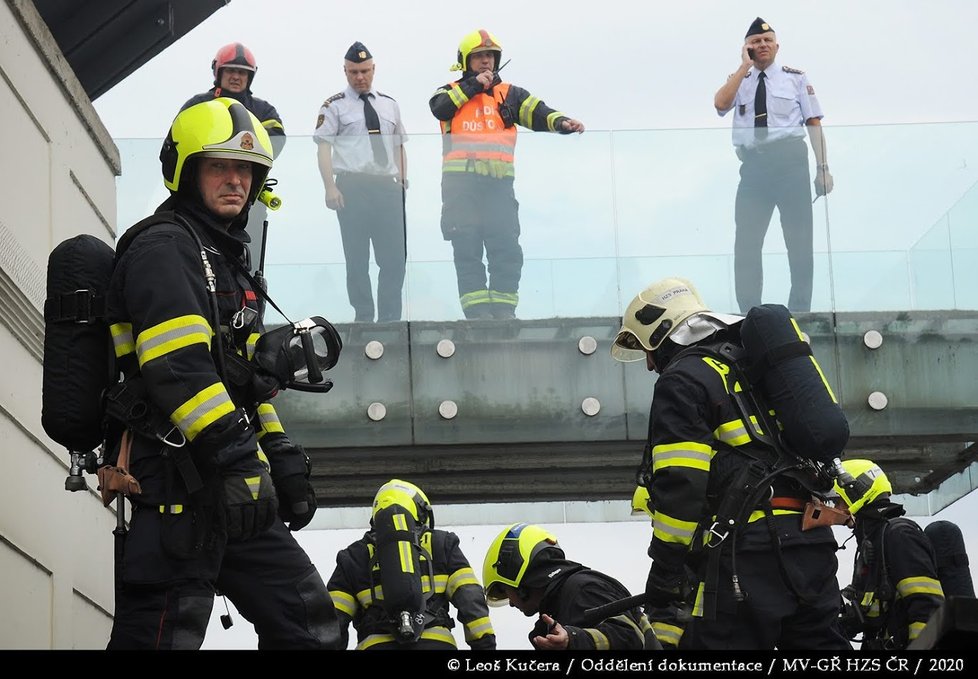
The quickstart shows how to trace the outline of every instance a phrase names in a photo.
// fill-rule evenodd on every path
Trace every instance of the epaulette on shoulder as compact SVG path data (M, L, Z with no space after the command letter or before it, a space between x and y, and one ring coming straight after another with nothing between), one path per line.
M792 74L796 74L800 75L804 74L804 71L786 66L782 67L783 72Z
M322 106L324 107L328 107L330 103L345 98L345 92L341 92L336 94L335 94L325 100Z
M393 97L385 93L378 91L377 92L378 95L392 100L392 101L396 101Z

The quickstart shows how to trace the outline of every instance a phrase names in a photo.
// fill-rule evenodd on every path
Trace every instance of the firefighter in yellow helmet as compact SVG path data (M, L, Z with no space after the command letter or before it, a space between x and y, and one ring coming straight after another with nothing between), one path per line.
M801 531L801 514L812 493L790 478L774 477L765 501L754 507L738 507L736 533L714 543L713 549L700 549L710 532L712 519L740 485L740 475L761 451L748 435L731 395L742 387L730 374L730 365L700 350L723 341L738 342L741 317L711 311L690 281L674 276L657 281L638 294L626 307L620 330L612 346L611 355L619 361L644 361L648 370L657 372L650 413L650 437L640 471L640 484L649 489L653 514L653 531L648 553L652 560L646 587L648 611L681 605L688 600L690 589L687 566L693 567L698 581L693 600L692 619L683 632L679 648L736 650L804 648L815 650L841 650L851 648L837 627L839 595L835 539L830 527Z
M474 650L495 650L495 635L490 621L484 592L460 547L459 538L454 533L434 528L434 515L430 502L422 489L407 480L393 479L380 487L374 498L369 529L362 537L337 554L335 568L327 584L330 596L338 613L343 647L348 647L348 626L352 622L357 634L356 650L454 650L457 645L451 630L455 625L448 606L454 606L467 645Z
M555 536L542 527L518 522L506 528L492 542L484 559L483 578L488 602L492 606L509 605L518 609L528 617L539 616L536 624L529 634L530 643L538 650L584 650L661 649L645 614L637 607L604 619L590 620L585 613L589 609L613 603L630 597L628 590L614 578L567 559Z
M934 548L918 524L906 517L903 506L891 500L892 486L884 471L873 461L862 459L852 459L841 462L845 474L835 481L834 489L842 503L855 517L855 534L857 541L852 583L842 591L847 602L843 614L843 628L851 636L861 635L861 649L903 649L917 638L932 614L944 602L944 593L938 576Z
M120 570L109 649L196 649L202 644L216 589L227 595L257 630L259 648L335 648L340 637L335 614L319 572L291 533L309 524L318 505L309 478L309 461L301 447L291 443L268 400L274 394L256 392L250 358L262 328L261 307L252 284L239 274L245 260L243 228L250 208L273 163L270 137L255 116L236 100L221 97L190 107L175 117L160 153L164 184L171 194L154 215L127 230L117 246L117 260L108 289L106 308L118 369L125 377L124 390L109 393L110 430L127 429L115 439L107 462L129 469L142 488L129 496L132 514ZM233 380L226 366L234 360L236 367Z
M442 209L441 226L444 239L452 242L460 303L466 319L515 318L523 259L519 238L518 204L514 192L514 156L518 125L532 130L565 134L584 132L584 124L550 107L521 87L502 81L500 77L502 48L497 38L486 30L480 29L465 36L459 45L456 64L451 69L463 72L460 79L437 89L429 102L432 113L440 122L443 139Z

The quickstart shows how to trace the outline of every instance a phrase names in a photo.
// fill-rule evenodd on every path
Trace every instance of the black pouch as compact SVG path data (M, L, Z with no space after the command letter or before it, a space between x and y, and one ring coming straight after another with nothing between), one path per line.
M196 493L188 492L184 479L179 470L173 449L165 448L162 458L164 481L164 503L158 506L161 516L161 546L165 554L173 559L186 560L198 558L204 550L213 546L214 536L216 504L207 498L213 494L207 492L206 485Z

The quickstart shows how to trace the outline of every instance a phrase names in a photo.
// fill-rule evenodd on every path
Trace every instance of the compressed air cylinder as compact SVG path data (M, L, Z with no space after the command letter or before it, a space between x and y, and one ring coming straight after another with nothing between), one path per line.
M843 410L834 395L823 372L795 320L784 305L767 304L751 308L741 324L741 338L750 363L749 372L752 383L760 388L769 408L774 410L783 430L783 438L798 456L824 462L830 462L841 455L849 439L849 426Z
M943 520L933 522L926 526L924 530L932 545L936 556L938 574L945 596L976 597L963 535L959 527L953 522Z
M378 511L373 518L377 562L380 570L380 579L383 595L382 605L389 617L399 623L407 613L409 623L422 616L425 604L422 586L422 578L417 526L413 516L404 508L398 505L391 505ZM413 631L409 624L404 630L404 634L409 634L415 637L399 641L415 641L422 628L416 625Z

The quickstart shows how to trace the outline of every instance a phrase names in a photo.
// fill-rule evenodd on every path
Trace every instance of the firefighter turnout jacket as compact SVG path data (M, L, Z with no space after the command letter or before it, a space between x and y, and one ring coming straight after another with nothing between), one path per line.
M382 605L383 595L379 574L370 571L379 567L374 558L374 537L371 531L336 555L337 565L327 584L340 625L343 647L347 647L350 621L357 632L357 650L406 648L451 650L458 646L451 631L455 624L450 614L449 604L455 607L459 623L463 624L464 640L474 650L495 650L496 643L484 592L461 549L457 535L451 532L435 529L423 532L420 542L422 549L421 587L426 598L425 627L419 640L411 644L399 644L394 635L396 621L390 620ZM426 559L430 556L434 583L430 579Z
M661 649L646 615L637 607L620 614L598 621L588 620L585 614L587 610L630 597L629 591L617 580L603 573L572 562L566 562L565 570L547 585L539 608L540 612L548 614L567 631L569 638L568 650L657 650ZM556 568L560 565L556 561L547 563L547 569Z
M915 522L900 516L905 512L900 505L885 500L862 507L857 515L855 532L858 543L852 583L844 592L853 605L858 607L864 649L902 649L917 638L932 614L944 602L944 594L938 577L933 547L925 534Z
M727 364L711 356L688 354L677 357L660 375L655 385L650 417L650 440L652 476L651 503L654 508L653 531L649 554L662 581L677 585L685 580L684 570L691 556L698 557L721 500L730 492L735 476L750 459L746 454L761 444L751 441L746 428L730 395L741 389ZM795 481L778 477L764 496L771 502L751 508L745 525L738 528L736 546L737 551L762 551L812 544L836 544L830 527L821 527L802 532L800 517L811 494ZM692 616L703 616L701 581ZM725 539L722 549L729 550L732 546Z
M130 498L139 505L159 505L161 511L181 513L188 499L189 467L173 458L188 460L205 482L218 473L251 473L269 461L259 452L258 438L267 443L286 435L271 404L257 402L247 383L236 386L218 373L215 335L220 332L224 353L250 359L261 331L260 300L232 261L244 257L246 235L239 229L224 231L201 205L172 197L161 205L155 216L161 221L142 230L130 241L124 234L107 298L107 315L118 365L128 385L138 385L148 408L163 415L169 431L137 432L132 449L132 472L143 484L144 494ZM215 324L200 252L186 228L174 221L179 214L199 237L216 278L219 325ZM174 483L171 465L176 464L182 483ZM170 455L160 454L167 447ZM163 439L172 446L160 445Z
M470 173L501 179L514 177L514 154L517 124L535 131L568 133L561 128L561 123L568 116L549 107L541 100L522 88L503 82L497 83L487 91L483 91L482 84L467 72L465 77L438 89L429 101L431 112L439 120L443 138L443 174Z
M699 577L692 609L693 619L713 620L719 606L724 616L737 615L731 609L740 598L732 576L736 554L744 553L744 568L750 568L750 552L760 555L782 577L750 583L757 590L774 587L778 593L755 591L755 597L774 596L785 603L778 613L791 617L790 601L817 612L819 630L811 629L813 648L846 647L840 633L831 629L838 606L834 535L828 526L801 531L801 515L812 494L797 480L778 475L753 507L743 507L741 524L717 544L719 537L710 533L722 500L733 493L737 477L755 454L760 458L771 453L749 438L746 427L730 395L741 389L728 365L716 358L688 352L668 364L656 381L650 418L650 443L652 476L650 505L654 508L652 539L648 552L653 561L648 586L661 591L682 592L686 587L685 566L690 565ZM744 638L729 643L763 647L779 636L770 629L744 630ZM689 641L694 645L723 643L697 635ZM781 643L800 644L786 627ZM747 606L757 605L746 591ZM703 547L709 539L713 548ZM713 628L704 624L703 633Z

